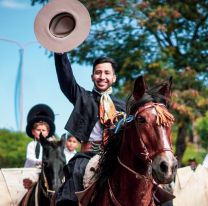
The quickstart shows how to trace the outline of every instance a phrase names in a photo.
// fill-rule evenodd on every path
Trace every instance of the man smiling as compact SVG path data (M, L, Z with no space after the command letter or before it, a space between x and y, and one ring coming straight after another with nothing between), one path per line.
M114 125L116 117L125 111L125 103L112 95L112 86L116 81L115 71L117 66L113 58L103 57L98 58L94 61L91 78L94 84L94 87L92 91L87 91L77 83L72 70L71 65L66 54L54 54L57 75L61 90L68 99L74 106L74 108L65 127L65 129L78 139L81 143L81 150L84 154L84 156L79 153L70 160L67 166L69 172L73 171L71 177L65 182L58 195L57 206L66 204L77 205L77 199L75 195L75 192L83 190L82 181L82 176L83 176L85 167L90 157L99 152L107 141L109 128ZM78 180L74 180L72 176L79 176ZM70 187L70 195L68 191L67 187Z
M61 90L72 104L75 106L66 125L65 129L82 142L81 152L89 151L93 151L94 145L102 144L104 140L103 137L103 132L109 124L113 124L113 120L119 113L125 111L125 103L112 95L112 85L116 82L116 78L115 71L117 66L115 62L112 58L105 57L101 57L95 60L93 64L93 68L91 78L94 84L94 87L92 91L88 91L76 83L71 66L66 54L55 54L55 62L57 74Z

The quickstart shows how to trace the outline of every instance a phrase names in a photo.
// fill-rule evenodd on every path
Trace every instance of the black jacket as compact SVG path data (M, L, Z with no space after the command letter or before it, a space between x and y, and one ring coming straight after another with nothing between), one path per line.
M81 141L88 141L91 132L99 118L98 116L98 112L100 97L98 93L85 90L84 88L78 85L74 77L72 70L71 65L66 54L60 55L62 54L54 54L55 60L56 70L60 87L62 91L68 99L74 106L74 108L65 127L66 131L67 130ZM117 111L125 111L125 101L120 100L113 96L111 96L112 101L113 101Z

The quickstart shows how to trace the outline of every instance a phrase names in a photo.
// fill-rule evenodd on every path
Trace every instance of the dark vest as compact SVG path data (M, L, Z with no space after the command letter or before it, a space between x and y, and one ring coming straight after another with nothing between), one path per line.
M99 103L100 99L100 95L93 91L88 91L79 85L77 83L74 77L71 66L66 54L60 55L55 53L55 60L56 70L60 87L62 91L68 99L74 106L74 108L65 127L66 130L82 141L88 141L91 132L99 118L98 113ZM117 111L125 111L125 102L116 98L110 94L112 101L113 101Z

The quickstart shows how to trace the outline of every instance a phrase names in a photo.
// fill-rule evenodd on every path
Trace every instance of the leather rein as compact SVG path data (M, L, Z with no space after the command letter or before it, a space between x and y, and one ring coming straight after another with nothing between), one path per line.
M145 182L151 181L153 184L156 184L152 176L151 169L152 171L152 159L155 155L163 151L169 151L173 152L172 149L167 149L165 148L160 151L157 152L154 156L150 156L149 152L148 152L147 148L144 143L138 130L136 130L142 145L144 149L144 154L146 159L148 163L148 170L147 175L143 175L135 171L129 167L120 160L119 156L117 156L118 163L124 168L135 176L136 179L145 179ZM145 109L154 107L158 106L165 107L163 104L155 103L150 103L143 107L142 108L142 109L137 111L135 115L129 115L125 120L121 120L124 122L120 123L117 124L119 124L119 128L122 124L128 123L135 120L138 114L145 110ZM115 205L116 206L122 206L116 198L111 187L109 179L108 180L109 193L112 201ZM115 131L116 133L118 130L118 128L116 128Z
M50 191L49 186L45 173L43 168L42 173L43 177L43 181L44 187L43 185L39 183L39 185L42 191L45 196L46 197L50 199L55 193L55 190L51 190Z

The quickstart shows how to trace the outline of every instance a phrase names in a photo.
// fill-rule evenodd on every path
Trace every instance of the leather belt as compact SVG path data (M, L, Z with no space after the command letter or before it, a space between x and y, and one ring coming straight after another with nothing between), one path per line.
M88 151L99 152L101 150L102 146L102 141L90 141L86 142L82 142L81 145L81 152L90 152Z

